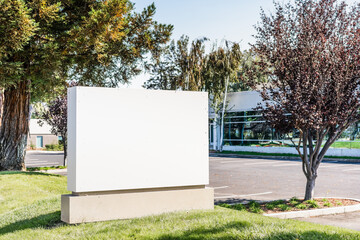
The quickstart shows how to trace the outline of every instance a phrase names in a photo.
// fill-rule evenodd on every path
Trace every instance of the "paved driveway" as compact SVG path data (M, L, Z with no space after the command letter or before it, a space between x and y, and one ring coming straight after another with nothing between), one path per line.
M302 170L300 161L290 160L234 158L210 157L210 186L215 188L215 201L225 201L246 199L267 200L290 198L295 196L300 198L304 196L306 180ZM360 184L358 184L360 177L360 163L323 162L320 166L316 182L315 193L315 197L343 197L356 198L360 199Z

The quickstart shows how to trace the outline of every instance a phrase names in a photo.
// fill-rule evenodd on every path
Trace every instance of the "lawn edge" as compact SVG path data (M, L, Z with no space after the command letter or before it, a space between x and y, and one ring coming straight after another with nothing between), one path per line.
M319 216L335 214L352 212L360 210L360 200L358 199L353 198L335 197L316 197L316 199L331 198L343 199L352 200L359 202L359 204L347 206L331 207L329 208L317 209L294 211L277 213L263 214L263 216L273 217L283 219L304 218Z

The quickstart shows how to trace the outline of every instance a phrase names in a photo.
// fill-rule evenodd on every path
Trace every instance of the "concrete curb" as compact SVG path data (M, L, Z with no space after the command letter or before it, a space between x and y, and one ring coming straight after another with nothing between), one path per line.
M244 155L234 154L228 153L230 154L222 153L211 153L210 152L209 157L219 157L238 158L243 158L262 159L268 159L287 160L296 160L300 161L301 160L300 157L282 156L277 156L257 155ZM326 158L326 157L322 160L332 162L330 161L337 162L341 162L356 163L360 163L360 159L356 159L338 158Z
M359 203L359 204L347 206L334 207L321 209L305 210L286 212L276 213L266 214L262 214L265 216L273 217L283 219L301 218L305 218L319 216L335 214L352 212L360 210L360 201L359 199L348 198L336 197L322 197L325 198L331 198L344 199L358 201ZM323 199L321 198L315 198L318 199Z
M28 150L25 152L30 153L42 153L51 154L55 154L64 153L64 151L54 151L38 150Z
M45 173L59 175L65 176L63 175L67 173L67 169L51 169L49 170L45 170L35 171L36 172Z

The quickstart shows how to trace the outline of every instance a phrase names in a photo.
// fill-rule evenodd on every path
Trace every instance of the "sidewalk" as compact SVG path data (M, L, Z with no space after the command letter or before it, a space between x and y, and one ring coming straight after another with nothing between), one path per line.
M52 174L62 175L63 176L67 176L67 169L54 169L52 170L42 170L38 172L40 172Z
M324 225L328 225L346 228L349 229L360 231L360 211L355 212L339 214L320 216L316 217L304 218L295 218L298 220L308 222L316 223Z

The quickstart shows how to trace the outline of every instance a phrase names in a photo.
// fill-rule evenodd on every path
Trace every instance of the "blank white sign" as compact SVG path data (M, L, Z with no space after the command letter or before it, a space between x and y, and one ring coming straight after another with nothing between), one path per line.
M76 192L102 191L183 186L204 185L209 184L208 145L208 94L201 92L167 91L132 89L121 89L82 87L76 87L68 89L68 190Z

